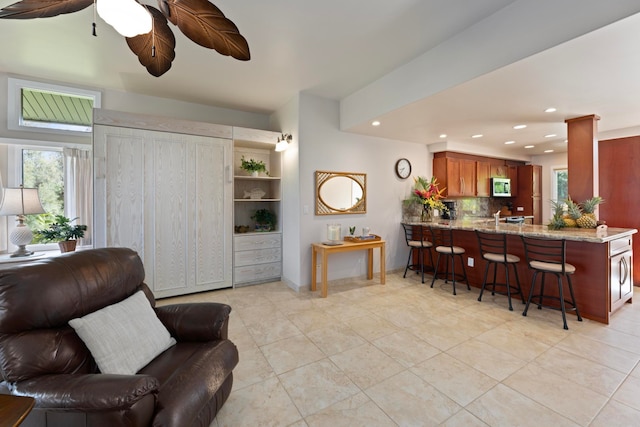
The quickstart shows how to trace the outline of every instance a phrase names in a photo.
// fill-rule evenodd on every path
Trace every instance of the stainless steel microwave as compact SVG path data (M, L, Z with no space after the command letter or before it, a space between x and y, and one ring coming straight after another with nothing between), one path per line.
M508 178L491 178L491 197L511 197L511 180Z

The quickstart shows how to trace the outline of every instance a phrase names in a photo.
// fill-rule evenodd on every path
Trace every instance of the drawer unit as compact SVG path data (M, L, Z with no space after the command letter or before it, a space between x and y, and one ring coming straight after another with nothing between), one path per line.
M281 276L282 266L281 262L282 256L282 238L280 232L270 232L268 233L256 233L234 236L234 285L259 283L263 282L279 280Z

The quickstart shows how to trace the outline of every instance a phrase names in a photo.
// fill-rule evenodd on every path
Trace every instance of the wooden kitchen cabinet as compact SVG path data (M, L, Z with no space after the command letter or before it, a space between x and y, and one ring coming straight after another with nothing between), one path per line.
M491 166L490 162L480 161L476 161L476 172L477 180L476 195L479 197L488 197L491 195L490 190Z
M441 188L445 188L445 196L476 196L476 162L472 160L453 158L439 157L434 159L433 163L434 175L436 177Z
M492 164L490 174L491 172L491 177L509 178L508 174L509 172L508 166L501 164Z
M541 182L542 167L538 165L527 165L518 167L517 187L512 184L512 188L517 188L517 194L514 201L514 215L518 215L533 216L533 224L541 224L542 220Z
M609 267L610 293L610 312L614 312L632 298L633 294L633 264L632 237L630 236L609 242L609 254L610 258Z

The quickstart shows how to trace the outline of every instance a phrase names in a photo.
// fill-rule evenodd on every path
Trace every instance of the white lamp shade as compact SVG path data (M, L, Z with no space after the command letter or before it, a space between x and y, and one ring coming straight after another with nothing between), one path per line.
M97 0L97 12L102 19L114 28L117 32L126 37L134 37L141 34L149 33L152 29L152 17L146 8L134 0Z
M2 202L0 206L0 215L19 215L38 214L45 213L40 201L37 188L5 188L3 192Z
M275 147L275 151L277 152L281 152L287 149L288 145L288 142L285 140L282 140L278 141Z

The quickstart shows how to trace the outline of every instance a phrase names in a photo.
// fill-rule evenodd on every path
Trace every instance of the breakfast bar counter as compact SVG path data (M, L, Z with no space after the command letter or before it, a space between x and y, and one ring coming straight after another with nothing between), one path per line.
M632 301L633 289L633 266L632 235L637 233L637 229L609 228L603 230L574 228L563 228L559 230L551 230L545 225L513 224L501 222L496 226L494 218L473 218L460 220L442 220L426 223L409 223L415 226L427 226L453 229L455 245L466 249L465 266L471 287L481 287L484 271L484 262L480 253L475 230L507 234L507 248L509 253L518 256L521 260L517 266L522 289L525 296L530 292L532 274L526 264L524 249L521 236L554 239L565 239L567 243L567 262L575 266L576 271L572 278L577 304L582 316L589 319L608 324L611 315L624 304Z

